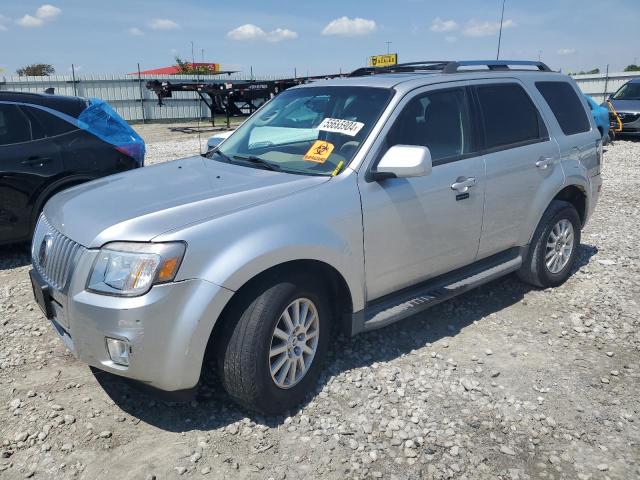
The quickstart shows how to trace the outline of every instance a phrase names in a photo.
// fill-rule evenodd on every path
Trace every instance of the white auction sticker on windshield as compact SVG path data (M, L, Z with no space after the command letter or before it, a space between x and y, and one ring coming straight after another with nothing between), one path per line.
M350 136L354 136L364 127L364 123L353 121L340 119L330 118L325 118L318 127L318 130L331 132L340 133Z

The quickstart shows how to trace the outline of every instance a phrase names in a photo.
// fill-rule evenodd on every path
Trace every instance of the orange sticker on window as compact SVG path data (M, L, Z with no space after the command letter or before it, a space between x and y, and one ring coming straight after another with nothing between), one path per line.
M331 154L334 148L334 145L328 142L321 140L316 140L312 146L307 152L304 157L304 160L318 163L324 163L328 158Z

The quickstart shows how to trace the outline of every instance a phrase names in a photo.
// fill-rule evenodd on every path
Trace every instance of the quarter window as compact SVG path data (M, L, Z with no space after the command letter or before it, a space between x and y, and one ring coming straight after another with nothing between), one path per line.
M428 147L434 162L452 159L471 152L471 136L466 97L466 91L462 89L449 89L451 90L436 91L417 96L406 105L396 120L387 137L388 148L395 145L415 145Z
M51 137L63 134L77 129L76 126L50 113L34 107L25 107L29 115L40 125L43 130L45 137Z
M17 105L7 104L0 104L0 145L7 145L31 141L32 138L31 123Z
M523 88L515 84L497 84L475 87L482 114L482 121L484 129L486 148L491 149L512 145L531 142L547 137L546 129L535 106Z
M583 105L575 91L569 83L560 81L550 81L548 82L536 82L536 87L542 95L552 111L565 135L570 135L590 131L590 124Z

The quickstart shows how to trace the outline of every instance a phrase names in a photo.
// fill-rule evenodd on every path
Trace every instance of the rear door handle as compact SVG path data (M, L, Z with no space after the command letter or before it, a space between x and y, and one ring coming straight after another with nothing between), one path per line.
M28 158L28 159L21 162L22 165L32 166L35 165L42 165L46 163L48 163L52 161L52 157L43 157L33 156Z
M546 169L550 165L553 163L553 157L549 157L543 156L535 163L536 167L540 168L541 169Z
M461 193L464 193L468 191L470 187L474 186L476 183L476 179L473 177L464 178L466 177L460 177L451 185L451 189L456 190Z

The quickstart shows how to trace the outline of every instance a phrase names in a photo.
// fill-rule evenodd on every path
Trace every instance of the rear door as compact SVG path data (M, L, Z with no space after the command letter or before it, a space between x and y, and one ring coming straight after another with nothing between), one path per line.
M486 166L486 188L483 226L478 255L478 259L515 247L526 245L529 241L530 225L538 221L533 219L536 204L549 199L549 192L557 192L563 184L564 176L560 163L558 144L550 137L548 129L537 105L519 81L509 79L473 81L478 118L483 134L483 149Z
M46 138L41 126L30 118L22 107L15 104L3 102L0 106L0 241L24 240L28 237L33 219L34 200L45 185L63 169L59 146L50 139Z

